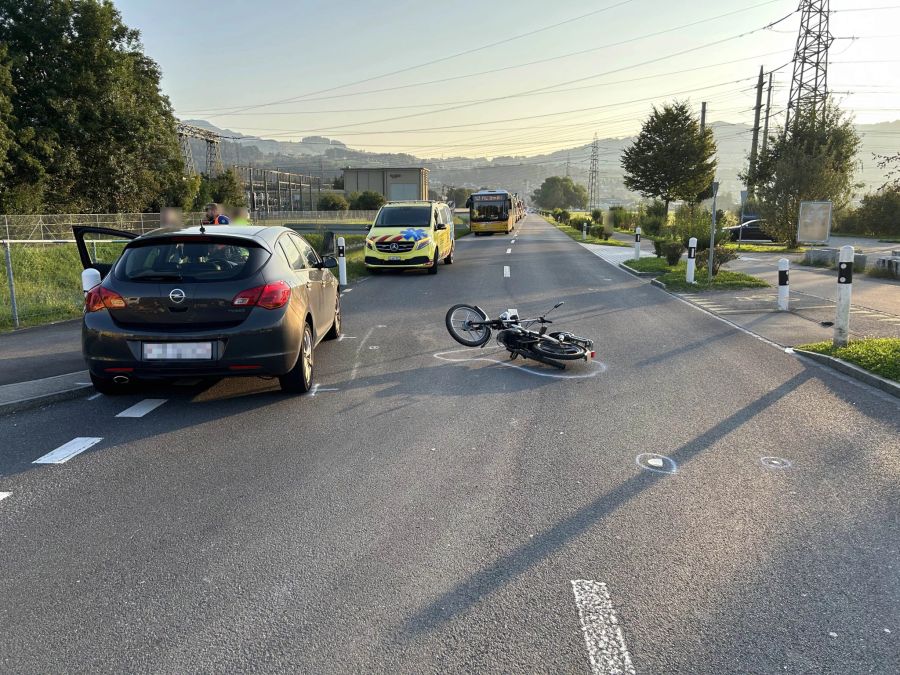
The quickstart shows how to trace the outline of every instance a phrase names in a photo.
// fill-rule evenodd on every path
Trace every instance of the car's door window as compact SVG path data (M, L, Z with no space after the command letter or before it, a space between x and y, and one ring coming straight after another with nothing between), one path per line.
M320 260L319 256L312 247L304 240L298 237L291 236L291 240L297 247L306 261L308 267L313 268L318 267Z
M306 261L300 250L298 248L294 243L291 237L287 236L283 236L279 241L292 269L297 270L302 270L306 268Z

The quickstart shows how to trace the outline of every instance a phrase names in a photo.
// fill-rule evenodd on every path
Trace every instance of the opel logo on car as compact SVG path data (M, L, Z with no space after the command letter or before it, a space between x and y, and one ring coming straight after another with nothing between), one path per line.
M398 244L394 243L393 242L390 246L390 250L395 252L399 250L399 248Z
M186 296L185 292L182 289L176 288L169 292L169 298L173 303L178 304L185 300Z

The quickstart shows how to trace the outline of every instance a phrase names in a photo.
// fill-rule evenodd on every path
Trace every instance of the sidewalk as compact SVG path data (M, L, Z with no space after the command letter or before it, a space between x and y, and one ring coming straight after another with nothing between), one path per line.
M75 320L0 334L0 414L35 406L43 403L77 396L91 385L81 352L80 321Z

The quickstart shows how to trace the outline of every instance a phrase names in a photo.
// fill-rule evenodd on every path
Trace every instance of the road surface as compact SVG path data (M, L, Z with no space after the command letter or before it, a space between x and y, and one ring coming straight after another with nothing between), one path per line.
M534 216L514 235L460 240L455 263L436 275L383 275L356 285L343 297L345 339L318 348L315 396L285 397L270 380L249 379L148 391L137 396L82 398L0 418L0 670L6 673L93 672L382 672L893 673L900 662L899 401L764 343L609 265ZM450 340L443 314L455 302L476 302L494 314L511 306L528 315L544 310L562 299L555 326L597 339L598 362L558 372L506 361L497 349L467 350Z

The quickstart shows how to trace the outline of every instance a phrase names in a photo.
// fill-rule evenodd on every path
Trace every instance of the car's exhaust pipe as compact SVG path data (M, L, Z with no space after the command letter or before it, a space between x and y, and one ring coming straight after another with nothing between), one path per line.
M130 383L130 378L124 375L116 375L113 379L114 383L122 385Z

